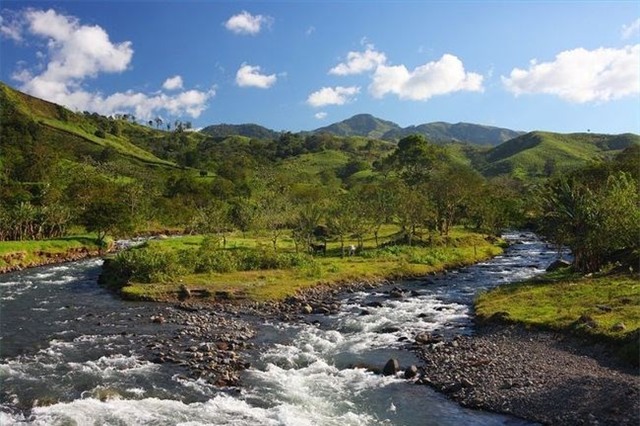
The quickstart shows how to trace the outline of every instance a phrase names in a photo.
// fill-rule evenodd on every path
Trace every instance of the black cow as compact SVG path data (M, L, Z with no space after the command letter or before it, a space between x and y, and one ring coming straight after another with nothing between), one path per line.
M317 253L326 254L326 243L319 244L315 244L311 243L309 247L311 253L315 254Z

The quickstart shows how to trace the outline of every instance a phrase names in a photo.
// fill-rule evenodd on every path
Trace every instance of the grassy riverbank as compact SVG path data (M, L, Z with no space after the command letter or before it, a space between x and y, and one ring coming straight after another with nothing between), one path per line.
M55 239L34 241L30 240L26 241L0 241L0 272L5 272L22 269L29 267L78 259L78 258L85 257L89 254L97 254L99 247L97 244L95 236L87 235L80 235L76 236L71 236Z
M609 275L588 278L564 273L547 274L543 277L518 284L502 286L480 295L475 302L476 317L480 320L494 319L584 336L594 341L601 341L610 345L625 359L638 363L638 331L640 327L640 280L637 274Z
M377 281L392 278L422 276L445 269L473 263L499 254L502 250L497 241L491 241L484 236L456 228L447 239L433 237L429 244L419 241L413 246L388 244L377 249L373 239L366 239L362 249L352 256L341 256L340 243L328 242L326 254L310 255L302 252L296 253L292 240L283 239L275 253L267 237L254 236L247 238L239 234L228 237L226 248L206 247L209 242L201 236L180 238L151 242L117 258L105 267L107 281L122 278L123 269L128 269L129 281L120 289L122 296L129 299L172 300L188 293L202 301L224 299L262 301L281 300L303 289L319 285L337 285L348 282ZM388 240L398 229L386 228L382 240Z

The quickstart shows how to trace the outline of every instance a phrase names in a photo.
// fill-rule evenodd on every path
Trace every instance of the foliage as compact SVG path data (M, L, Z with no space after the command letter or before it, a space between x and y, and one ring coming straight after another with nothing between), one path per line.
M637 249L640 245L640 198L637 181L623 171L609 175L604 182L586 182L578 176L562 178L550 183L543 191L540 197L541 208L543 213L542 230L558 244L565 244L572 249L576 268L583 272L593 272L598 270L610 256L620 249Z
M132 231L133 227L132 216L126 205L114 200L104 200L99 199L92 200L83 213L81 218L83 223L88 231L97 233L99 244L102 245L107 234L111 233L120 236L124 235Z

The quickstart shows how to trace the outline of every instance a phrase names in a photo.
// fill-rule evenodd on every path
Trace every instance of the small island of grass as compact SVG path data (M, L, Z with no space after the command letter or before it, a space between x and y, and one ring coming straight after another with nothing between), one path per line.
M326 250L312 254L305 248L296 247L292 239L283 238L275 251L266 237L259 235L243 236L239 233L227 236L224 248L218 238L210 236L191 236L150 241L141 246L121 253L106 263L103 279L108 285L118 288L122 296L128 299L165 301L188 297L201 302L223 300L250 301L279 301L304 289L320 285L337 285L356 282L380 282L386 279L423 276L446 269L474 263L498 254L503 250L497 239L459 228L453 229L448 237L433 236L414 240L411 245L397 241L398 229L387 225L380 233L377 246L374 238L365 238L351 256L340 242L326 242Z

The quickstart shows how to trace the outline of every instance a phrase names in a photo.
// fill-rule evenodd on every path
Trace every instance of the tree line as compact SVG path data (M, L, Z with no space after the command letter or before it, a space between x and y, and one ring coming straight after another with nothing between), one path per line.
M303 251L315 242L330 239L340 242L360 240L369 233L377 237L381 225L394 223L401 229L396 239L407 244L426 243L434 236L447 236L452 227L460 224L494 234L508 227L535 225L550 239L573 249L579 270L597 270L613 251L638 249L638 173L640 163L637 145L628 149L615 160L594 165L560 177L553 177L543 184L503 176L488 180L462 161L451 156L446 147L435 145L419 135L406 136L395 147L375 140L359 145L352 139L321 135L281 134L278 140L208 139L195 144L189 134L178 132L145 142L156 155L171 159L170 152L196 169L152 172L128 162L107 148L84 157L81 161L71 161L49 145L41 143L43 130L26 119L2 128L3 150L0 195L0 240L55 238L80 229L96 232L102 241L107 235L128 235L145 230L171 228L183 232L217 235L223 242L230 231L267 232L276 251L279 239L288 234ZM345 152L352 159L340 169L328 169L314 175L277 166L286 159L308 153L334 150ZM104 127L119 120L95 118ZM360 171L370 171L368 178L352 179Z

